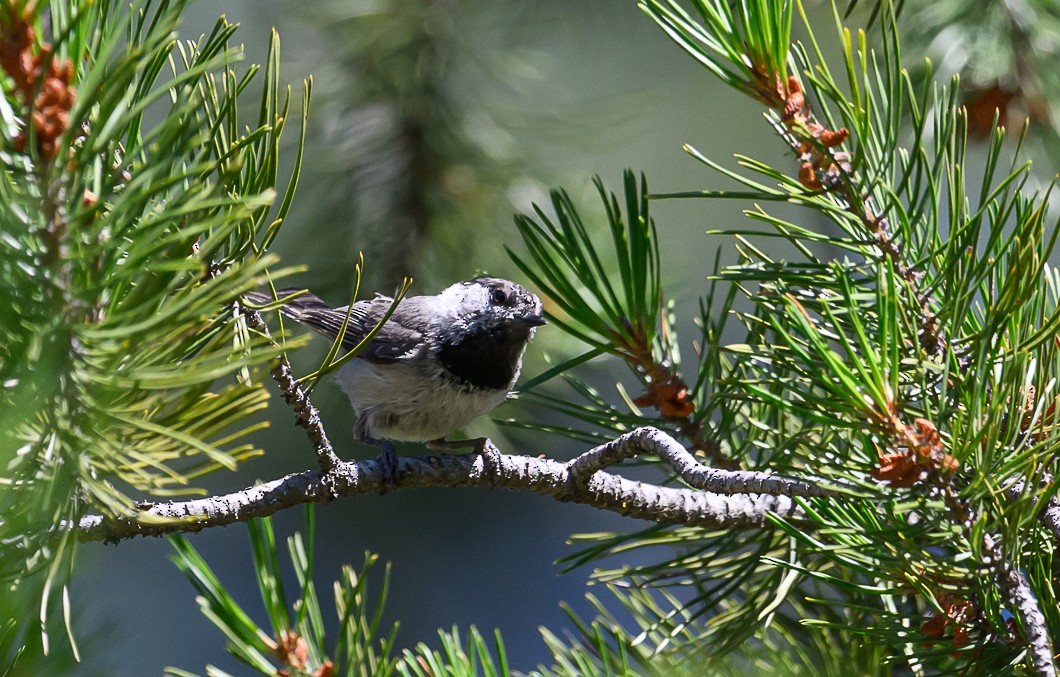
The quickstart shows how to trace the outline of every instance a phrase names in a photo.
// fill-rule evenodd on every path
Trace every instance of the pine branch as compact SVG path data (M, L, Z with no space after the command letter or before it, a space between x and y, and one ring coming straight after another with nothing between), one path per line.
M315 451L322 470L326 473L339 467L343 462L334 452L316 408L310 401L308 395L294 376L290 364L285 355L281 355L273 360L271 372L272 378L279 386L283 394L285 402L290 406L296 417L296 425L305 429ZM250 327L271 340L271 335L260 313L244 307L241 312Z
M666 433L655 428L642 427L584 453L570 462L569 469L574 481L583 484L592 478L598 471L627 459L647 453L657 455L672 468L686 483L695 488L727 495L750 493L760 493L773 495L817 497L838 496L838 492L807 482L772 476L767 472L743 471L729 471L701 465L687 449Z
M711 487L727 490L731 495L695 489L678 489L643 483L593 469L595 465L607 465L651 449L643 440L659 438L660 432L646 427L566 462L544 458L503 454L489 441L483 454L399 457L396 484L387 484L384 465L377 459L341 463L328 471L303 471L226 495L188 501L141 505L143 511L132 517L107 518L96 514L81 519L78 536L82 541L115 541L139 535L159 536L170 533L191 532L265 516L296 505L330 501L337 497L379 493L385 490L434 486L486 486L527 490L567 502L579 503L633 517L663 523L715 528L760 528L772 525L770 513L800 522L804 512L791 495L824 495L826 490L808 483L785 480L763 473L735 472L727 481L717 473L707 482ZM676 458L689 453L670 439L668 446ZM770 487L776 493L749 493L757 487Z
M1029 645L1032 660L1036 673L1043 677L1056 677L1056 667L1053 661L1053 651L1049 636L1045 618L1035 596L1023 574L1004 558L1000 544L988 534L983 535L983 545L989 558L989 562L995 569L998 585L1006 601L1015 611L1023 628L1024 636Z
M1055 539L1060 543L1060 502L1055 496L1048 501L1047 506L1039 515L1039 521L1054 534Z
M1060 501L1055 495L1047 499L1045 506L1038 515L1039 522L1052 533L1057 542L1060 543ZM1024 480L1020 480L1004 491L1007 500L1015 502L1022 499L1026 484ZM1042 478L1042 485L1050 484L1055 480L1050 476L1046 476Z

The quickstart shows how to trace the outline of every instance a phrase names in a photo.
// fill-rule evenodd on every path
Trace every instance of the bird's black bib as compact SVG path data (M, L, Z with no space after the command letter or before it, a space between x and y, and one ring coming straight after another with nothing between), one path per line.
M448 375L456 382L473 388L496 390L507 389L515 376L516 363L526 343L526 336L503 327L483 328L469 335L448 338L443 343L437 354Z

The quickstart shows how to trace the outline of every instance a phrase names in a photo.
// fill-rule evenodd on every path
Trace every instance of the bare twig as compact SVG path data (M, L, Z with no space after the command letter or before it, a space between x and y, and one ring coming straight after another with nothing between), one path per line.
M274 359L271 373L272 377L280 387L286 402L295 414L297 425L305 429L317 455L321 469L326 473L340 466L343 462L334 452L325 430L317 409L313 406L304 390L294 376L288 360L283 356ZM268 328L259 312L241 306L240 310L251 328L267 337L271 337Z
M533 491L566 502L579 503L633 517L666 523L715 528L759 528L769 526L771 513L798 521L803 511L790 496L765 493L743 493L728 495L694 489L669 488L638 482L609 473L594 471L586 478L592 463L577 465L544 458L501 454L489 441L483 454L399 457L396 484L388 484L385 469L377 458L358 462L342 462L328 470L297 473L230 494L195 500L147 505L135 517L107 518L93 514L82 519L79 526L80 540L114 541L139 535L158 536L171 533L195 531L265 516L295 505L329 501L338 496L377 494L382 490L434 486L495 486ZM597 449L587 453L598 457ZM777 479L767 476L762 481Z
M665 462L691 487L728 495L758 493L774 495L815 497L837 496L841 494L809 482L779 477L764 472L723 470L702 465L679 443L671 436L656 428L642 427L586 452L569 462L568 467L574 482L584 484L597 472L607 467L645 453L657 455Z
M1044 616L1032 591L1023 575L1004 557L999 543L989 535L983 535L983 545L991 565L996 573L997 581L1003 596L1018 617L1031 653L1031 657L1036 673L1042 677L1056 677L1056 667L1053 661L1053 652Z

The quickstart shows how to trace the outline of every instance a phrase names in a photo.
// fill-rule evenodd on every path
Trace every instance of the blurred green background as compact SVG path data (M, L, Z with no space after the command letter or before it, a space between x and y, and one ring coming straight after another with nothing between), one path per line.
M737 151L785 166L789 162L757 106L722 86L681 52L632 2L520 0L502 3L479 0L425 2L334 0L227 0L194 4L181 37L198 37L222 14L243 25L236 37L247 45L247 63L261 63L271 25L279 29L286 78L296 90L310 73L316 78L304 168L294 209L274 248L286 264L305 264L307 271L286 283L308 287L336 305L347 302L359 251L368 261L362 292L390 292L405 274L415 277L414 293L430 293L483 271L522 281L502 247L521 248L511 215L546 201L549 187L565 186L591 214L598 202L590 181L595 173L617 190L624 167L645 172L654 191L692 190L726 185L681 151L684 142L725 163ZM437 627L476 625L485 632L501 628L513 668L527 670L548 658L537 628L543 624L559 634L572 626L558 605L565 600L585 616L593 615L585 598L587 569L561 575L555 560L573 550L565 542L570 533L638 529L642 523L524 493L438 488L347 499L318 507L317 582L327 591L343 563L359 564L367 548L393 564L389 619L400 619L399 646L436 642ZM73 595L83 645L106 650L86 657L75 675L158 675L167 664L201 673L208 662L241 675L246 670L223 652L224 638L197 610L191 588L167 559L171 548L164 540L135 540L115 546L82 546ZM719 243L703 231L741 219L739 202L664 201L653 206L662 242L665 290L676 300L687 331ZM267 415L273 425L255 440L267 453L231 473L215 473L208 482L219 493L316 465L312 449L275 394ZM191 540L247 609L264 621L252 573L246 528L236 525L191 536ZM314 394L340 456L364 457L375 451L352 442L353 417L345 396L329 382ZM505 451L568 458L580 449L562 439L512 432L483 419L465 432L492 436ZM524 379L546 369L545 354L561 360L581 350L547 327L530 348ZM316 340L293 357L297 373L312 371L326 351L325 341ZM584 370L616 400L613 382L629 375L604 363ZM305 528L301 510L289 510L275 518L279 536ZM529 418L542 415L515 402L499 408L495 416ZM686 331L683 349L690 352L693 332Z

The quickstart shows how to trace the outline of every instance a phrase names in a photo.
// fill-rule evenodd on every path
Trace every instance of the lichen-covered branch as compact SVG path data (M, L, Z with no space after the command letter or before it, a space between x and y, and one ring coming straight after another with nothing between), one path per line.
M758 479L747 477L731 486L732 495L697 489L670 488L639 482L591 468L594 462L583 459L607 457L598 447L570 462L535 457L502 454L489 442L483 454L399 457L396 484L387 484L385 469L378 459L340 463L329 470L301 472L225 495L182 502L147 504L136 516L127 518L105 518L95 514L82 519L78 528L81 540L114 541L140 535L158 536L170 533L195 531L261 517L300 504L330 501L337 497L370 494L397 489L436 486L483 486L527 490L567 502L579 503L637 518L664 523L716 528L756 528L768 526L771 513L798 521L803 511L790 496L767 493L745 493L753 486L769 487L780 479L764 473ZM637 436L627 436L605 446L610 449L644 443ZM787 493L820 495L792 484L784 489ZM659 432L649 428L636 431L646 438L652 438Z

